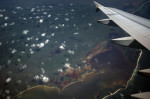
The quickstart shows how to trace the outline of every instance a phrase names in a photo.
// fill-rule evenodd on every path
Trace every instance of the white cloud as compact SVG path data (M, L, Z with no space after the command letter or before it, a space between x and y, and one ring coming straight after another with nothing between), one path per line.
M54 36L55 34L56 33L52 33L51 36Z
M70 63L65 63L64 67L69 68L70 68Z
M71 3L70 5L72 6L74 4Z
M92 23L88 23L89 26L92 26Z
M18 13L16 11L12 11L14 15L15 14Z
M31 12L34 12L35 10L35 8L33 8L32 7Z
M44 75L45 71L42 67L41 69L41 70Z
M24 54L26 52L22 51L21 50L21 54Z
M66 61L69 61L68 57L67 59L66 57Z
M14 25L15 23L16 22L12 22L11 24L10 22L10 25Z
M65 41L58 47L62 50L64 50L66 46L65 43Z
M69 55L70 54L74 54L74 51L68 50Z
M28 18L23 18L23 20L26 20Z
M74 35L78 35L79 33L80 32L75 32Z
M34 18L38 19L41 17L37 16Z
M55 26L55 29L58 29L58 26Z
M39 81L39 80L43 82L43 83L47 83L49 80L49 78L41 74L42 75L37 75L33 77L34 80Z
M26 47L30 45L29 44L25 44Z
M20 67L20 69L24 69L28 67L27 66L26 64L21 64Z
M18 7L16 7L16 9L21 10L24 8Z
M35 47L37 45L33 44L32 43L31 47Z
M33 54L35 52L31 49L30 48L30 53Z
M21 62L21 59L19 58L16 60L19 62Z
M50 18L51 16L49 13L48 17Z
M8 23L4 23L4 27L7 27L8 25Z
M46 15L47 13L48 12L44 12L42 13Z
M29 17L29 19L32 19L32 17Z
M63 69L61 68L56 71L60 72L63 72Z
M29 30L23 30L23 34L25 34L25 35L29 33Z
M36 38L34 39L38 41L39 39L40 38Z
M10 77L6 79L6 83L8 83L12 80L11 79Z
M33 39L33 37L27 37L27 39L28 41Z
M10 64L11 62L11 60L9 60L8 59L7 64Z
M35 80L39 80L41 78L37 75L34 77L32 78Z
M41 43L36 45L40 48L44 47L44 43Z
M65 47L61 45L59 48L62 50L66 49L65 48Z
M58 20L58 18L55 18L55 20Z
M43 82L46 83L49 81L49 78L45 76L43 78Z
M42 33L41 36L45 36L46 34L47 33Z
M60 27L64 27L66 25L64 24L59 24Z
M0 17L3 17L3 14L0 14Z
M73 9L70 11L74 12L76 10Z
M53 8L53 6L48 6L51 8Z
M70 14L67 13L64 15L68 16Z
M11 53L13 54L17 52L16 48L15 50L14 48Z
M49 41L48 38L45 42L46 45Z
M7 20L10 18L6 16L5 17L4 19Z
M65 18L66 21L69 21L69 18Z
M73 24L74 28L76 25L77 24Z
M43 19L41 19L40 18L39 23L43 23Z
M11 43L13 44L15 41L16 40L12 40Z

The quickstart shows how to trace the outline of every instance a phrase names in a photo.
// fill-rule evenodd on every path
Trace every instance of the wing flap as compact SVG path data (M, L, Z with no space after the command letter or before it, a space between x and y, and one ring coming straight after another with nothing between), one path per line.
M131 37L122 37L120 38L112 39L111 42L116 44L129 47L133 48L146 49L146 48L133 38Z

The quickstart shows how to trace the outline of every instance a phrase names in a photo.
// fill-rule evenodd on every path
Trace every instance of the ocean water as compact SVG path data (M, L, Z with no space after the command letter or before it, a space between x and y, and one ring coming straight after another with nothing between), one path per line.
M41 84L45 84L52 79L56 79L61 80L58 74L68 68L79 68L83 66L88 63L83 62L89 51L100 42L104 41L108 39L108 33L112 30L104 28L107 27L96 23L96 18L97 20L100 14L96 15L95 10L95 6L92 4L88 5L84 4L79 5L78 6L79 2L55 1L39 0L35 1L27 1L13 0L11 1L7 0L5 1L1 1L0 5L0 53L1 51L0 58L0 79L2 83L0 85L3 96L6 90L10 90L10 95L13 95L23 90L36 85ZM36 80L38 79L42 79L42 82L37 82L32 80ZM7 80L11 79L8 85L6 80ZM16 85L15 90L13 89Z
M12 1L7 0L3 1L0 1L0 82L1 80L0 86L1 90L0 91L1 96L4 97L8 95L15 95L21 91L34 86L42 84L48 85L49 80L61 80L59 73L64 71L69 68L81 68L86 65L89 65L84 60L89 52L97 45L101 42L105 41L108 42L110 33L120 33L119 36L124 36L125 34L121 29L112 27L105 26L100 24L96 23L97 19L106 18L103 13L95 13L95 7L90 0L86 2L62 0L35 0L10 0ZM60 87L60 84L54 85ZM108 0L107 2L101 2L107 4ZM123 1L121 4L124 5ZM9 93L7 94L8 89ZM120 7L120 5L117 6Z
M19 4L17 4L21 6L15 6L5 9L1 9L1 23L1 49L1 65L9 64L13 65L26 64L27 66L32 68L37 67L45 67L52 72L54 68L56 69L65 63L68 57L70 62L71 60L73 65L79 65L75 63L81 64L81 60L92 47L98 42L102 41L106 38L98 39L101 35L98 30L99 29L95 30L96 26L97 25L92 17L95 16L88 16L90 13L93 14L93 11L86 12L88 8L88 11L94 7L89 8L85 7L77 7L73 4L64 5L59 2L58 5L55 1L55 4L51 3L46 5L33 5L32 7L28 6L22 6Z
M142 75L137 72L139 71L135 72L135 76L133 78L130 82L128 86L125 88L126 89L119 92L111 97L110 98L110 99L115 98L129 99L131 94L134 94L142 92L149 92L150 88L149 85L150 81L148 76ZM144 50L142 51L143 53L138 64L139 64L137 70L148 69L149 69L150 63L149 61L150 53L149 51ZM146 3L135 12L133 13L135 14L142 17L149 19L150 19L150 2L148 2Z

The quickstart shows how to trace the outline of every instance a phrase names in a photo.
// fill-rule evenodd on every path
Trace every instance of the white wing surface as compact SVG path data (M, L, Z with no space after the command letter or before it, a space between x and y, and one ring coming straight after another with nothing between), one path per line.
M120 10L114 8L106 7L105 7L98 3L94 1L95 6L96 4L97 10L97 11L100 10L104 13L109 17L109 20L111 20L115 23L130 35L131 35L131 37L137 41L147 49L150 50L150 20L134 15Z

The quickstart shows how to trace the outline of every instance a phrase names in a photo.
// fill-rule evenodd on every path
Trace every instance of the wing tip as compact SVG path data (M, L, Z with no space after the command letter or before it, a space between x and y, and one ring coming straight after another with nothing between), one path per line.
M95 1L92 2L96 5L96 7L100 8L104 7L102 5Z

